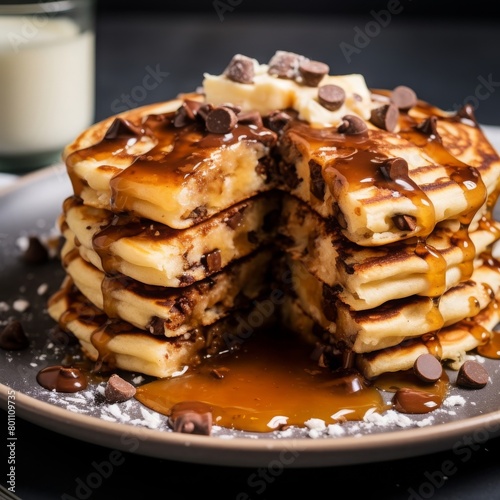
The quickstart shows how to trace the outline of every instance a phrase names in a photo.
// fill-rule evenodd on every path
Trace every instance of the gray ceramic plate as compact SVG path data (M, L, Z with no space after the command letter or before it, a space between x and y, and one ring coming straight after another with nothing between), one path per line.
M235 466L271 466L274 462L291 467L310 467L354 464L409 457L451 449L458 454L471 440L483 442L500 434L500 364L493 360L484 360L493 382L480 391L451 390L458 398L447 399L451 404L430 414L379 422L352 422L342 426L343 434L329 433L325 430L311 434L305 428L262 434L238 432L216 427L211 437L174 433L167 426L165 417L148 410L134 400L115 406L106 405L101 395L102 384L92 385L82 393L61 395L41 388L36 381L36 375L42 367L61 362L69 349L79 355L76 347L63 348L61 341L54 335L54 323L46 313L46 298L57 289L64 275L57 259L40 266L30 267L21 261L22 245L28 235L36 234L43 238L54 234L55 224L63 199L71 193L71 186L62 165L56 165L26 176L12 186L0 190L0 326L10 318L21 319L31 340L30 349L17 352L0 351L0 400L4 409L15 398L16 415L46 428L72 437L112 448L149 456L195 463ZM493 143L500 149L500 128L485 127ZM451 381L457 374L450 374Z

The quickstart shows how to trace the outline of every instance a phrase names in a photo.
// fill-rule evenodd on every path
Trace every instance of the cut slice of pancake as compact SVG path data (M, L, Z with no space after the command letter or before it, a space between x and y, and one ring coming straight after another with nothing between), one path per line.
M227 133L214 133L207 131L204 121L195 117L196 103L201 100L201 95L189 95L184 98L134 109L95 124L85 131L66 148L63 155L75 195L81 197L86 205L119 213L125 212L156 221L177 229L186 228L260 192L266 192L276 186L273 177L273 160L269 153L276 140L276 133L258 124L240 121Z
M89 359L96 362L99 371L119 369L155 377L167 377L183 371L184 367L197 365L206 355L214 355L231 348L231 338L240 326L240 322L251 315L255 305L239 310L234 314L221 319L210 325L197 327L178 337L168 338L151 334L121 320L110 320L105 313L85 298L73 285L71 279L67 277L58 292L50 298L48 311L51 317L59 324L62 329L75 335L79 342L83 352ZM272 317L262 317L265 323L272 321Z
M458 221L442 222L424 242L416 242L415 238L379 247L362 247L351 242L342 235L338 225L323 218L306 204L293 196L284 196L279 233L284 239L283 247L292 259L301 261L308 271L335 290L340 300L355 310L371 309L387 301L415 295L438 297L450 287L470 278L474 268L481 264L480 255L500 237L500 223L482 219L477 230L467 235L463 234Z
M498 156L477 126L450 116L427 115L427 121L420 118L426 113L417 107L418 118L410 114L401 114L399 133L394 133L368 127L364 132L355 134L339 133L336 128L314 128L300 121L292 121L281 137L279 147L283 160L280 167L284 180L283 189L304 201L325 218L333 217L337 220L345 237L362 246L378 246L414 237L427 237L440 221L456 219L471 230L476 230L479 219L489 210L489 196L496 196L497 174L500 163ZM453 154L447 144L454 141L455 135L460 135L468 147L458 157ZM457 155L461 150L457 147L452 151ZM446 127L440 128L440 122L446 122Z
M292 291L300 308L323 329L329 332L339 342L358 353L369 352L395 345L409 338L418 337L430 332L435 331L464 319L475 316L489 305L500 292L500 267L496 261L485 258L485 262L475 270L470 279L452 287L437 299L420 296L413 296L403 299L390 301L373 309L361 311L355 311L340 301L333 290L308 272L300 262L288 259L288 265L291 272L290 280Z
M496 299L474 317L465 319L434 332L418 337L405 340L396 345L368 353L354 354L354 364L367 379L373 379L385 373L402 371L411 369L419 355L430 352L452 369L458 369L465 359L467 354L488 341L495 326L500 320L500 302ZM283 322L294 332L312 344L316 344L325 351L326 358L330 357L341 363L341 359L345 352L345 346L334 339L318 325L312 317L307 314L293 298L287 296L283 305Z
M80 292L97 307L105 312L109 318L116 318L124 320L141 329L157 335L172 337L182 335L196 327L209 325L226 316L236 307L242 307L261 296L267 289L271 250L263 249L235 262L221 271L203 280L181 288L160 287L141 283L123 275L107 275L80 257L77 249L69 238L66 242L61 253L66 272Z
M257 196L241 202L203 222L182 230L176 230L154 221L124 215L118 216L109 211L87 206L74 196L67 199L59 223L63 235L68 239L73 239L82 258L109 274L121 273L145 284L170 287L186 286L203 279L219 271L235 260L245 257L257 249L271 243L275 232L274 221L279 213L279 198L270 193Z

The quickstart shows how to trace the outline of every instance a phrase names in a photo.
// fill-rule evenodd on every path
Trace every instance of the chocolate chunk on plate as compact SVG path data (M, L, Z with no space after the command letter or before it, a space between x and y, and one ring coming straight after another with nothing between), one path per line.
M213 417L211 409L209 406L201 402L181 402L172 407L169 418L169 424L175 432L202 435L210 435L212 430L212 421Z
M393 405L396 410L402 413L411 414L422 414L430 412L436 409L439 405L439 398L434 394L416 389L410 388L399 388L393 398Z
M456 383L460 387L470 389L479 389L484 387L487 385L489 378L489 374L483 365L475 361L467 360L461 366L458 373Z
M112 374L108 380L105 389L105 397L108 403L115 403L124 402L130 399L134 396L136 392L136 388L131 384L116 374Z
M21 323L17 320L13 320L8 323L3 329L0 333L0 348L6 350L21 350L27 348L29 345L29 340L25 333L24 329Z
M23 260L28 264L43 264L49 260L49 253L47 248L40 240L37 236L30 236L28 240L28 246L23 255Z

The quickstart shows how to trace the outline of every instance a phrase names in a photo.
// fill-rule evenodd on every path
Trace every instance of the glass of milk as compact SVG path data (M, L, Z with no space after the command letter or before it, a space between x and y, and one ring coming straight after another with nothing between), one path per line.
M94 18L95 6L93 0L76 0L38 1L32 0L28 2L12 2L7 5L0 3L0 171L20 174L61 161L61 154L64 147L93 122L95 114L95 41Z

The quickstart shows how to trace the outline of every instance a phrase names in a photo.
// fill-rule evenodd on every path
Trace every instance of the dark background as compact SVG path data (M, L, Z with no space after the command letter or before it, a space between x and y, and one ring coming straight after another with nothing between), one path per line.
M328 0L307 0L293 1L281 0L277 1L265 0L193 0L187 1L145 0L138 1L126 0L97 0L99 9L104 12L115 11L128 12L149 11L179 13L213 13L216 3L220 6L225 4L229 10L233 8L238 11L240 15L247 13L269 14L274 13L282 15L296 14L337 15L356 15L373 10L385 9L389 4L389 0L346 0L342 1ZM429 18L435 16L443 17L447 19L460 17L469 19L474 18L490 19L495 16L498 20L498 9L494 1L481 0L473 2L447 2L432 0L399 0L400 4L405 6L405 17L414 16Z
M346 1L342 2L314 0L299 1L229 0L199 0L171 2L155 0L97 0L97 40L96 121L123 109L123 98L135 90L136 99L130 107L174 98L179 93L192 91L201 84L204 72L216 74L222 72L234 54L241 53L255 58L262 63L268 62L276 50L290 50L329 64L332 74L361 73L370 87L391 89L400 84L411 86L420 98L447 110L453 110L465 103L472 104L481 124L500 125L500 21L494 2L479 0L472 2L441 2L425 0ZM149 68L158 68L167 75L156 87L141 95L139 87ZM387 11L392 7L398 10L382 27L377 18L387 19ZM354 47L356 51L347 58L341 45ZM362 40L361 32L371 34ZM484 82L489 82L489 89L485 89Z

